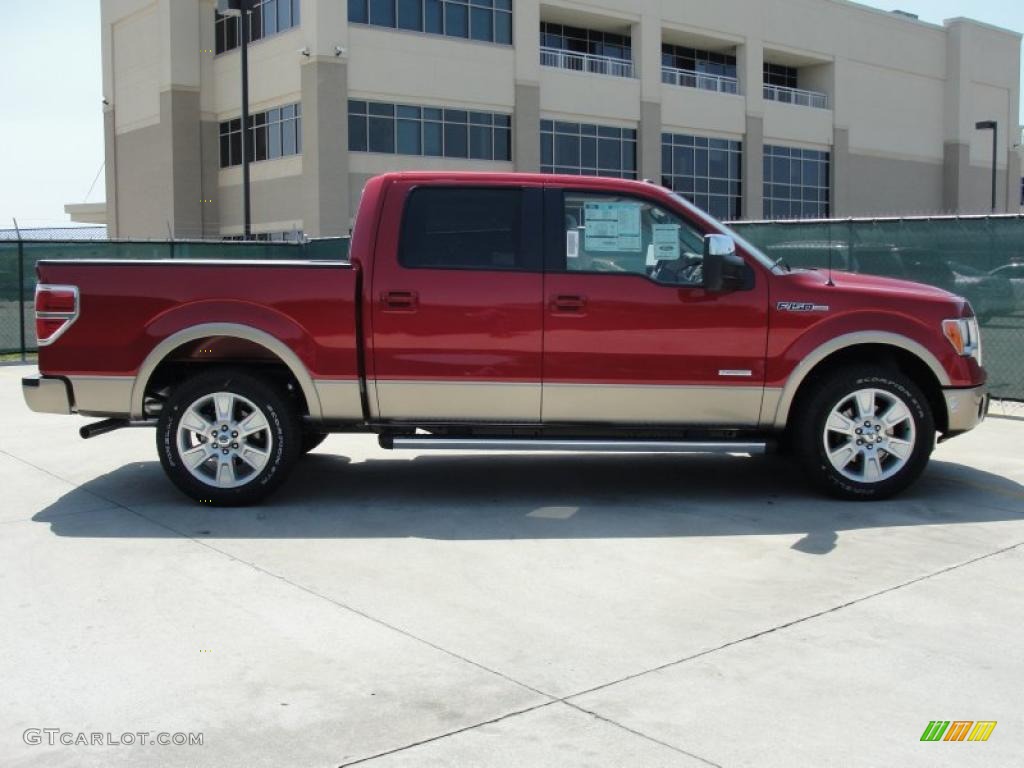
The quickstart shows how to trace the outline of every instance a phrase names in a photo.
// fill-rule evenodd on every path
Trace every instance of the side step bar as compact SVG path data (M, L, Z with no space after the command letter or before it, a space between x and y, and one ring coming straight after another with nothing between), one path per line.
M643 453L714 454L740 454L763 455L767 450L767 443L763 441L654 441L632 440L545 439L438 438L429 436L403 437L389 438L383 435L380 440L381 447L389 449L486 451L510 452L515 451Z

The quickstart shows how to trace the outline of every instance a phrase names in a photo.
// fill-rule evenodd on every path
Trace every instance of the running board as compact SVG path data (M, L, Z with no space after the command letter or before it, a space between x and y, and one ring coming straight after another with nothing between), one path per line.
M413 437L396 437L380 436L381 447L389 449L486 451L510 452L515 451L639 453L718 454L739 454L762 455L767 452L767 443L763 441L670 441L559 439L509 439Z

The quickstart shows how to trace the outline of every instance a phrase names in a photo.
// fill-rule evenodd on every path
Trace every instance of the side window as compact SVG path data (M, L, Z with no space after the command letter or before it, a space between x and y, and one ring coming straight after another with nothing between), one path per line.
M568 272L600 272L641 275L665 284L698 286L702 283L703 235L683 218L652 203L636 198L603 194L565 191L565 230L566 268Z
M406 268L426 268L480 270L524 270L528 268L521 241L522 227L522 190L437 187L423 187L412 191L406 203L399 252L399 263Z

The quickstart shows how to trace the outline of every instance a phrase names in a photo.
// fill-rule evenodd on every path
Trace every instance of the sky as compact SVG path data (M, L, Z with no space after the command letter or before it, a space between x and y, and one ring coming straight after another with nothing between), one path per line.
M104 162L99 0L35 0L31 2L4 2L3 23L0 27L0 70L3 74L3 111L0 115L0 229L9 228L15 216L22 228L68 224L64 203L102 201L106 194L101 169ZM922 20L939 23L944 19L963 16L1024 32L1024 0L893 0L863 3L886 10L899 9L918 14Z

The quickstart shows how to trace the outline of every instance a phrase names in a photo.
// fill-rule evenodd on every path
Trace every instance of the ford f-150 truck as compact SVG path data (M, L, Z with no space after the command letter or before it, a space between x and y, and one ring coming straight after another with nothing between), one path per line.
M154 425L160 461L172 481L193 499L222 505L256 503L281 484L296 461L331 432L376 433L383 448L484 450L761 453L776 445L794 454L816 486L843 498L880 499L902 490L921 475L936 441L971 430L984 418L988 404L977 322L968 302L945 291L895 279L789 268L772 260L683 199L651 183L576 176L436 173L390 173L368 181L359 204L348 259L334 262L151 261L40 261L35 305L40 375L23 379L23 396L34 411L104 417L80 430L85 437L125 426Z

